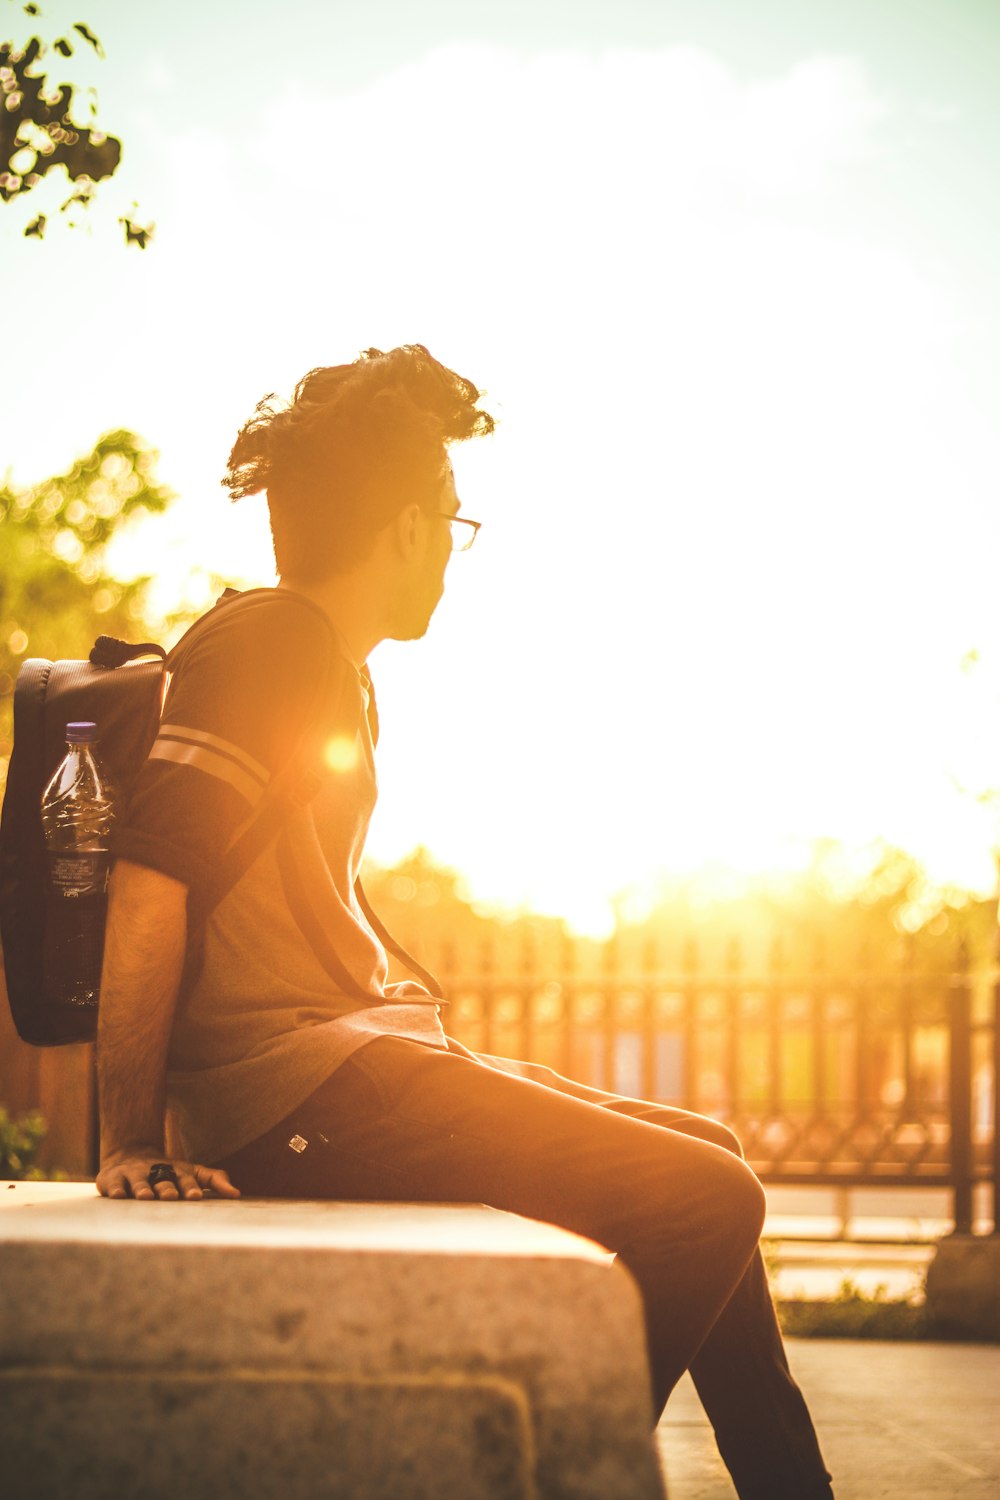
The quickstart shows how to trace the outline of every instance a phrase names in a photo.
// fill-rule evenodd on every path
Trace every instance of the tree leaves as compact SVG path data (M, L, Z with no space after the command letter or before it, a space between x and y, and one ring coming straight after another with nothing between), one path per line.
M90 205L95 183L111 177L118 169L123 151L120 139L96 128L94 91L87 90L88 109L74 107L74 87L69 83L53 84L34 67L49 50L37 35L20 47L9 41L0 43L0 201L11 202L38 186L56 168L63 167L75 189L61 205L61 211ZM119 221L125 225L125 242L145 249L153 236L153 224L140 224L129 214ZM104 52L99 39L86 23L76 22L72 28L103 58ZM26 226L25 237L44 238L46 214L39 214ZM73 47L67 36L59 36L51 45L53 51L65 59L73 55ZM23 7L30 16L38 13L38 7L30 4ZM90 115L90 124L80 124L77 113Z
M99 57L104 58L105 54L102 46L99 40L86 24L78 22L74 24L73 29L77 31L93 48Z
M126 243L136 243L140 249L145 249L154 232L155 226L151 224L143 227L127 216L122 216L118 221L124 226Z
M26 655L85 656L97 632L148 639L155 628L142 618L147 579L123 583L110 574L105 559L106 545L133 514L163 512L173 497L156 479L156 454L130 432L121 429L102 436L91 452L72 465L68 472L21 490L0 484L0 781L11 744L11 697L17 672Z
M0 198L8 201L36 185L18 170L14 159L27 144L37 154L32 173L38 180L57 166L64 166L71 181L86 177L94 182L111 176L119 165L122 144L117 138L75 122L72 86L49 87L47 78L30 72L32 62L42 55L41 44L35 39L21 52L8 43L0 43L0 90L4 96L0 116Z
M36 1110L14 1117L4 1107L0 1105L0 1174L13 1180L39 1180L45 1176L34 1164L34 1159L41 1143L49 1130L43 1115Z

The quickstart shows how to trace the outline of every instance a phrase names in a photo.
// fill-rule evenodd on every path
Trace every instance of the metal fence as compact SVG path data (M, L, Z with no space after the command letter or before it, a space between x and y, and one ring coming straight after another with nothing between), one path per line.
M678 973L657 972L652 949L633 972L622 967L615 944L609 944L596 968L582 975L567 944L557 978L543 977L531 948L502 966L488 946L473 965L458 972L444 952L449 1031L473 1050L539 1061L596 1087L689 1108L718 1118L736 1129L750 1161L764 1182L819 1186L940 1187L950 1189L955 1229L967 1233L972 1229L974 1186L992 1182L995 1232L999 1149L995 1126L1000 988L996 973L971 975L963 948L949 974L865 969L838 976L817 965L809 973L786 972L777 946L764 973L743 973L739 949L733 944L721 973L702 972L692 945Z
M859 962L849 973L831 973L817 960L806 973L786 966L776 945L761 972L749 972L735 943L715 972L703 967L692 944L672 972L664 970L651 943L632 961L612 942L594 959L593 945L566 943L541 955L529 942L515 951L490 942L458 962L445 950L424 955L440 973L451 1001L445 1021L450 1032L474 1050L532 1059L600 1088L674 1104L716 1117L734 1127L753 1166L766 1183L851 1188L935 1187L949 1190L956 1229L969 1232L976 1185L992 1184L995 1233L1000 1142L996 1131L996 1081L1000 1073L1000 969L971 971L960 950L949 973L920 972L912 963L887 972ZM32 1049L18 1043L0 1006L0 1098L14 1113L40 1106L51 1124L46 1165L86 1174L97 1143L89 1128L90 1048Z

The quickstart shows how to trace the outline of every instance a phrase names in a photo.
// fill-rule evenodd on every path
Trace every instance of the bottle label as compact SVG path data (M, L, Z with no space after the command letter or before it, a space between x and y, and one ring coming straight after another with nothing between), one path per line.
M50 885L53 893L60 897L72 899L102 895L106 892L110 867L110 854L106 851L50 852L49 861Z

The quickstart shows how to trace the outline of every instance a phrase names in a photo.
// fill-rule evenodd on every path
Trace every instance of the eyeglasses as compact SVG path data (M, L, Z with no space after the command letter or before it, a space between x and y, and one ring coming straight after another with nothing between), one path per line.
M471 549L481 525L479 522L449 513L439 512L438 514L450 522L452 551L463 552Z

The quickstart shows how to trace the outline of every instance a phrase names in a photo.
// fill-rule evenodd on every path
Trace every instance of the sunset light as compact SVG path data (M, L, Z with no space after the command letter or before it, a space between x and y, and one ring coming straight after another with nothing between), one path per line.
M287 394L305 368L414 339L481 385L499 422L494 439L453 454L462 506L484 522L477 548L450 563L445 600L423 643L380 647L372 661L382 720L380 800L368 852L386 864L420 844L462 875L475 899L566 914L585 930L607 930L614 895L654 887L659 874L718 866L755 874L804 868L817 837L865 850L880 841L912 851L936 881L992 889L1000 770L1000 635L994 598L998 529L996 221L981 189L992 178L982 144L996 101L973 67L974 47L935 68L936 41L892 5L908 46L891 48L877 25L840 28L833 7L812 7L813 27L788 24L788 6L759 6L756 44L736 25L725 38L690 5L674 31L645 6L604 22L495 35L435 23L380 54L376 29L345 58L313 6L285 7L282 48L223 100L190 88L165 37L195 12L128 10L104 0L90 9L117 62L100 73L102 111L129 126L128 189L158 221L147 252L112 254L101 229L3 242L5 281L40 290L8 308L10 346L23 349L25 375L5 392L3 456L21 483L58 471L110 425L130 425L161 452L160 477L180 498L117 545L116 566L155 574L159 607L209 595L206 575L265 584L273 578L263 502L229 508L217 482L239 421L267 391ZM205 57L240 49L231 8L198 14ZM73 370L72 399L45 376L48 369ZM984 48L997 28L981 11Z
M0 1368L0 1452L18 1499L258 1495L569 1500L888 1500L1000 1494L994 1401L1000 1373L1000 588L1000 0L71 0L0 0L0 792Z

